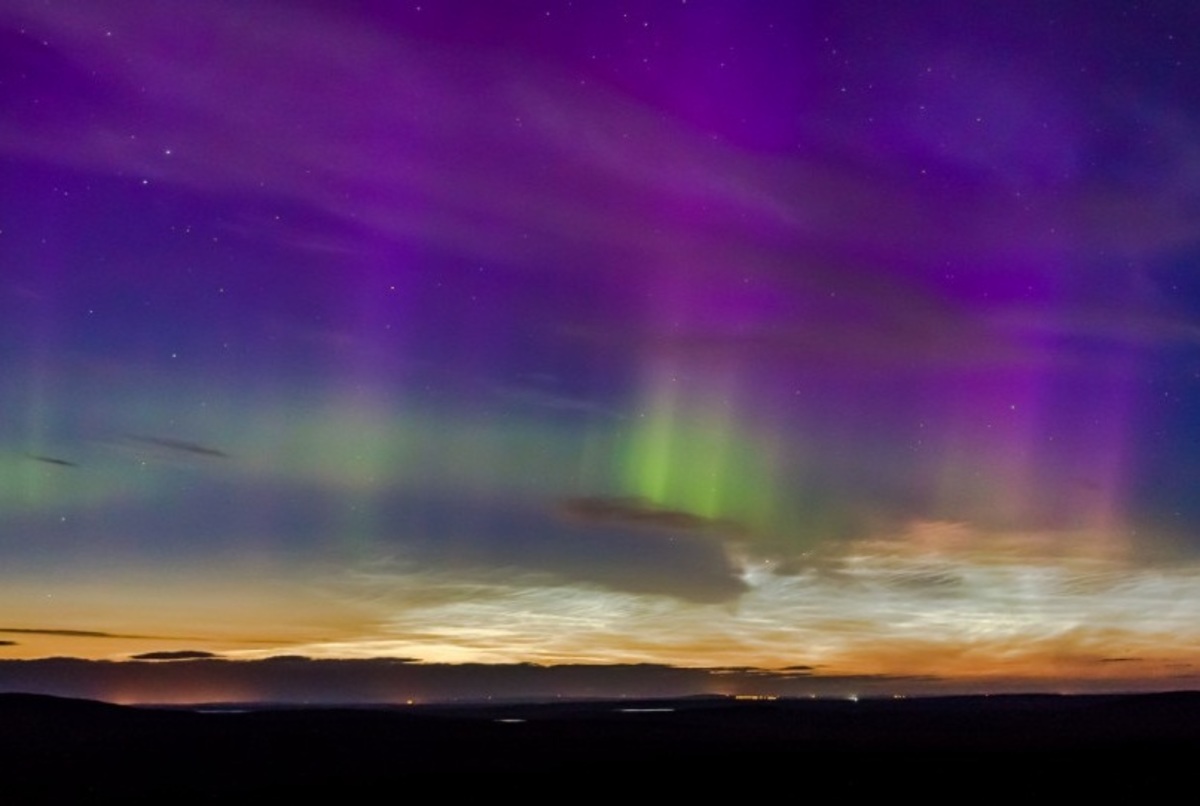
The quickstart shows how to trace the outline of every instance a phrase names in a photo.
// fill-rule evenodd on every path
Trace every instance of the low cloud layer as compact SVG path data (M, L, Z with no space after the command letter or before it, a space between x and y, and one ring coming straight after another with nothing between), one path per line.
M787 670L777 673L760 670L682 668L656 664L607 665L457 664L415 664L398 659L328 660L292 657L247 661L193 659L164 663L151 660L93 661L59 658L34 661L0 661L0 688L11 691L147 703L224 702L379 703L514 700L542 701L564 698L617 698L693 696L702 694L797 696L812 694L834 696L937 686L936 678L874 676L830 677Z

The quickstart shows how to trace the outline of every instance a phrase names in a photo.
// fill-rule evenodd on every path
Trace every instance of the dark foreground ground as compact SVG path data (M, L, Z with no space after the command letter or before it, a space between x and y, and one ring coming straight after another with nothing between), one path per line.
M734 782L743 794L781 789L794 794L863 793L962 801L1049 791L1144 797L1178 790L1189 800L1200 786L1200 693L1123 696L1005 696L846 701L787 700L750 702L714 698L649 702L602 702L543 705L316 708L256 707L240 712L134 707L22 694L0 694L0 802L84 802L116 796L155 796L214 802L259 793L353 797L391 793L389 799L412 800L435 779L442 794L525 775L529 792L575 798L638 785L647 782L693 791Z

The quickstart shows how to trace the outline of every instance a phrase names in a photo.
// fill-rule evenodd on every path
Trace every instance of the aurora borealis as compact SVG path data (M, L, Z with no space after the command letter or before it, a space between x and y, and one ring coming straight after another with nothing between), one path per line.
M185 652L170 668L284 657L363 663L633 666L779 672L793 691L892 691L1195 688L1200 678L1200 103L1200 12L1181 2L1127 3L640 2L219 2L192 4L0 0L0 688L22 664L59 656L142 668L141 653Z

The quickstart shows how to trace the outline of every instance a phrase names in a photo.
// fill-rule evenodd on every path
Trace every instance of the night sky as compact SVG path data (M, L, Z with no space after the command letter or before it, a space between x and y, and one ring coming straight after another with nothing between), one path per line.
M275 695L270 669L313 662L338 696L404 697L404 686L372 683L389 667L461 674L582 666L721 679L786 681L790 691L1200 688L1200 9L1190 2L910 2L812 0L203 2L0 0L0 686L74 657L58 688L126 700Z

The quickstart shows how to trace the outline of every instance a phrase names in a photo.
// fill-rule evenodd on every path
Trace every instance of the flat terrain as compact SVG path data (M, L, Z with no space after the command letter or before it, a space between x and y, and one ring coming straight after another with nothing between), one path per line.
M1052 786L1062 790L1141 795L1192 780L1195 754L1200 748L1200 693L1148 695L963 697L857 701L795 700L748 702L714 697L664 701L338 708L250 706L191 709L123 706L26 694L0 694L0 763L8 791L23 794L17 802L56 801L66 796L157 795L215 800L255 792L365 794L434 774L449 786L463 776L531 775L541 782L569 782L573 794L592 786L651 781L702 787L706 781L738 781L743 786L782 785L952 797L966 786L974 794Z

